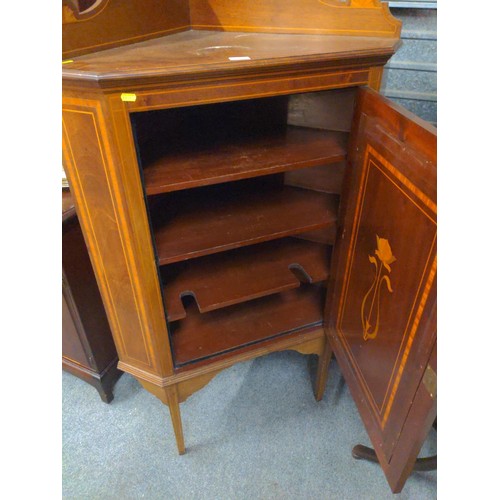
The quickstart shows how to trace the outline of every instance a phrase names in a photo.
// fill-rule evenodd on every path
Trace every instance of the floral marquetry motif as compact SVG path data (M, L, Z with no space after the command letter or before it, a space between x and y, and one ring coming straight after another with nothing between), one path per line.
M400 490L417 456L420 445L435 416L435 402L429 395L417 426L407 427L408 416L415 408L415 397L436 342L436 259L437 225L436 186L436 137L434 129L415 122L410 114L371 90L360 91L356 106L349 158L352 169L346 190L348 194L342 223L340 243L337 248L336 279L331 292L331 313L326 315L327 331L336 358L359 410L378 459L394 492ZM413 446L417 438L419 442L409 455L407 446ZM414 433L417 428L423 430L419 436Z
M393 491L400 491L422 442L406 424L435 342L436 211L435 178L435 134L370 88L379 89L384 65L399 46L401 24L380 0L282 0L256 1L202 0L155 2L151 0L65 0L66 20L63 24L63 141L64 165L119 355L119 368L137 378L144 388L168 405L179 454L185 451L179 404L231 365L283 350L319 355L315 397L321 400L333 350ZM295 102L304 103L304 124L295 124ZM185 315L175 317L168 300L172 294Z
M389 241L376 235L377 243L377 247L375 254L380 262L380 266L375 256L368 255L369 262L375 265L375 275L374 280L363 300L361 308L361 316L363 327L363 339L366 340L376 338L379 329L380 313L380 295L382 282L385 282L388 291L392 293L390 278L387 274L382 274L384 269L389 273L391 272L390 264L396 261L396 257L393 256ZM371 324L375 315L375 326Z

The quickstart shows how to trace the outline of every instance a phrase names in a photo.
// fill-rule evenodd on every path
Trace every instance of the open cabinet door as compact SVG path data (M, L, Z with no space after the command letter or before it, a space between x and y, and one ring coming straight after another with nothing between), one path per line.
M332 276L336 277L328 292L325 324L328 338L372 442L376 454L393 492L401 491L436 415L435 361L436 329L436 133L434 128L372 90L363 88L358 95L349 150L349 170L342 199L341 216Z

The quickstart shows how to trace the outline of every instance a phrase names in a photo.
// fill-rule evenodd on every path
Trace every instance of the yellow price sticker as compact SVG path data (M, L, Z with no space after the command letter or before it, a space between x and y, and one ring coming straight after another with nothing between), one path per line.
M132 93L122 93L121 96L121 100L124 102L135 102L137 98L136 94Z

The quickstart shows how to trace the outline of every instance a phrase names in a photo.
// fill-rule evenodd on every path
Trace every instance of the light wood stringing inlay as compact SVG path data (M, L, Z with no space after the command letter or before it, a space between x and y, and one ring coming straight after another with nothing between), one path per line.
M124 218L122 200L116 199L118 190L113 191L111 184L116 184L117 180L110 171L109 160L111 156L109 144L103 134L101 104L97 101L69 99L65 102L63 117L66 169L71 185L82 226L86 227L85 234L94 237L86 239L111 322L118 349L121 353L121 358L133 361L150 370L156 368L151 353L151 346L144 327L144 315L136 312L141 310L136 291L137 275L131 272L130 256L120 230L127 226L122 222L119 227L118 222ZM94 175L85 174L83 178L78 172L77 163L81 161L94 162ZM85 193L95 192L96 188L99 192L100 207L91 206ZM136 339L139 332L143 347L138 350L138 343L124 342L124 336L133 335ZM78 136L79 132L87 134L86 140L73 145L68 138ZM123 260L123 266L106 266L105 262L110 258L118 261ZM106 237L99 227L100 217L106 218ZM107 241L106 248L99 245L98 241ZM126 276L112 269L126 270ZM127 314L117 312L118 307L126 310ZM92 168L85 168L84 172L92 172ZM68 127L72 127L72 133L68 133ZM84 123L90 117L92 122ZM84 149L78 144L85 144ZM129 307L124 305L130 301ZM80 149L74 151L75 146Z
M367 189L368 173L370 166L378 169L428 218L436 225L436 221L424 208L430 208L433 213L437 214L437 206L420 190L371 146L368 144L366 149L361 181L362 188L359 192L355 210L354 225L348 252L347 267L344 277L340 300L339 313L337 320L337 329L339 337L343 344L359 377L363 389L382 430L387 422L402 375L420 322L427 299L435 277L437 267L436 258L429 270L430 259L435 247L436 235L431 246L420 284L415 295L414 302L408 317L408 321L388 386L385 398L381 408L377 404L361 370L357 364L343 333L341 325L346 303L345 301L349 285L360 223L360 218ZM370 154L408 190L406 191L399 186L392 180L387 175L380 167L370 159ZM424 280L425 284L416 314L414 315L416 302L421 293ZM409 193L417 197L422 203L423 207L416 203L414 198ZM408 331L410 323L412 324L409 336ZM404 348L403 356L399 355ZM391 395L387 399L387 394Z
M269 96L292 94L309 91L316 91L334 88L350 87L357 85L367 84L369 80L369 71L365 69L360 70L340 71L319 75L295 76L292 81L288 77L288 73L284 73L282 77L258 80L258 82L242 82L226 84L196 86L162 91L138 91L134 102L126 102L127 109L131 112L177 107L245 99L259 98ZM213 96L216 90L220 95ZM286 89L281 87L286 83Z

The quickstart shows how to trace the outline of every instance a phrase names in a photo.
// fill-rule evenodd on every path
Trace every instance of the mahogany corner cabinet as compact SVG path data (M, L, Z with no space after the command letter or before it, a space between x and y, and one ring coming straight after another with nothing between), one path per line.
M398 47L401 25L378 0L273 0L266 2L215 0L168 1L138 0L104 0L79 10L77 2L63 2L63 148L64 164L117 349L120 369L129 373L169 407L179 453L185 453L179 404L228 366L272 352L289 349L319 356L315 398L322 398L332 350L346 380L393 492L402 490L436 414L436 129L377 94L384 65Z

